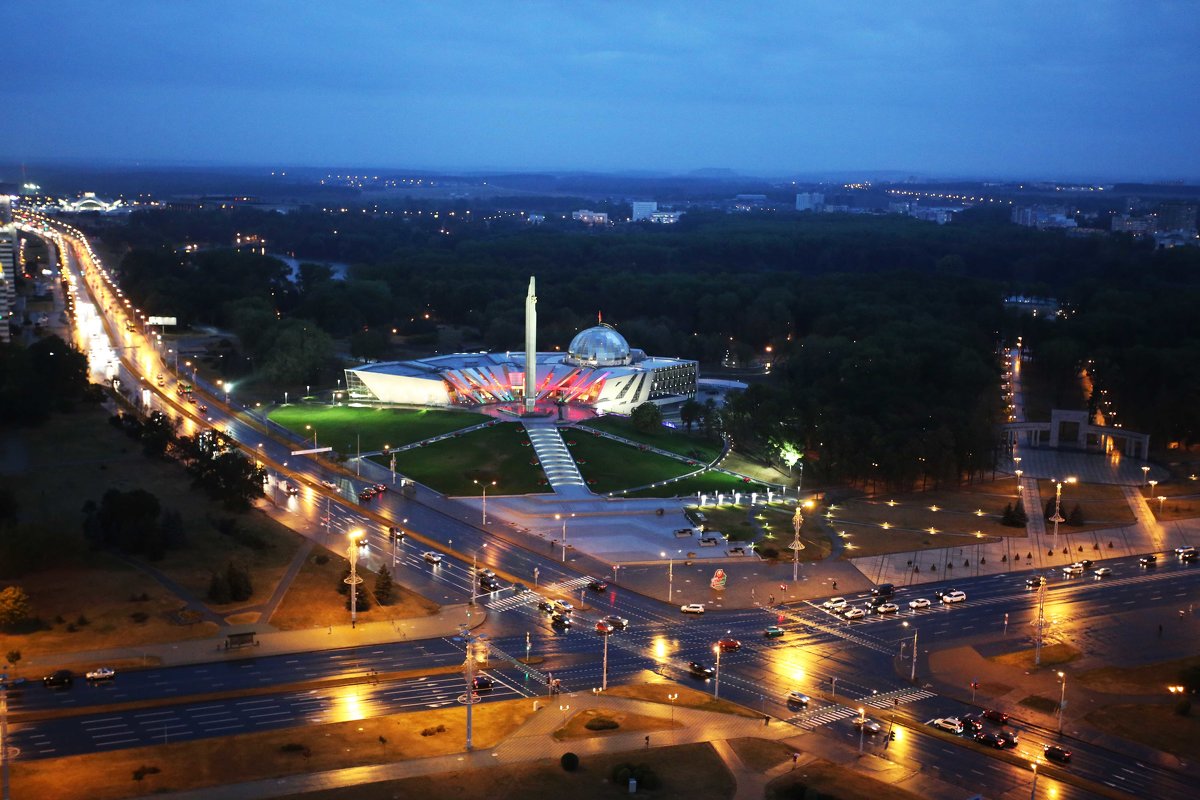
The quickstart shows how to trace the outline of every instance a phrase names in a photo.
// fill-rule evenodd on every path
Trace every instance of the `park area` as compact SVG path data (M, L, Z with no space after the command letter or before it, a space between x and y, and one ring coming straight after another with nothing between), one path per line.
M373 452L414 443L489 421L489 417L465 411L433 409L405 409L309 404L292 404L272 408L268 416L271 421L320 446L329 446L339 453L351 456L357 452Z
M628 417L609 415L591 419L581 423L581 427L591 428L625 438L635 442L671 452L708 464L720 456L723 449L720 440L662 426L658 427L651 431L639 431Z
M452 436L395 454L395 468L397 472L447 496L458 497L482 495L479 484L487 484L492 495L519 495L552 491L525 430L519 423L502 423ZM391 459L378 455L374 460L387 467Z
M702 468L700 463L685 461L655 453L580 430L564 432L564 440L590 490L600 494L666 481Z

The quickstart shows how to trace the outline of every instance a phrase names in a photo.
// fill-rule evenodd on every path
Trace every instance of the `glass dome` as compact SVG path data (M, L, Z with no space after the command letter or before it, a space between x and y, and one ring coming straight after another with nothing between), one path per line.
M610 326L604 323L582 331L574 337L569 346L566 361L577 366L621 366L630 364L632 360L630 348L623 336Z

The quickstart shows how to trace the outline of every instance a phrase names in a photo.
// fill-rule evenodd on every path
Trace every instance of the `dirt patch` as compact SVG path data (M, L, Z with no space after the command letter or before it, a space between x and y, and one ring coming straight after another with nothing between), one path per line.
M465 714L459 707L327 724L54 759L14 762L11 781L30 797L85 797L108 800L161 792L195 789L208 786L462 752L465 740ZM494 746L534 713L526 700L483 704L474 709L473 742L480 750ZM358 689L346 687L343 702L334 706L344 713L354 714ZM145 765L160 769L138 781L130 779L134 772ZM426 796L446 796L441 791Z
M1057 713L1059 706L1058 702L1052 699L1036 695L1032 695L1021 699L1018 704L1042 713L1053 715Z
M231 614L224 617L226 623L233 625L238 625L253 624L259 622L261 615L259 612L242 612L244 613Z
M282 630L294 630L344 624L347 618L347 596L338 592L338 587L349 565L345 558L320 550L315 552L297 574L270 620L272 625ZM372 601L367 609L358 611L359 619L365 622L426 616L437 612L438 605L405 588L398 583L393 583L393 603L382 607ZM359 573L364 578L363 587L369 592L374 589L376 577L374 572L360 569Z
M1069 533L1076 533L1133 524L1136 520L1124 496L1123 487L1103 484L1063 484L1061 500L1061 513L1063 518L1068 518L1077 504L1085 522L1080 526L1065 526ZM1039 491L1044 503L1055 500L1056 486L1054 481L1040 480ZM1038 513L1037 509L1027 509L1028 514ZM1052 523L1047 523L1047 528L1052 529ZM1152 502L1152 507L1158 505Z
M566 725L554 732L554 737L560 741L574 739L642 731L664 730L672 728L671 720L667 717L659 717L602 708L584 710L570 717ZM588 727L589 723L595 725L606 720L615 723L617 727L597 730ZM680 723L675 723L674 727L680 727Z
M1081 657L1081 652L1068 644L1058 643L1041 647L1041 668L1069 663ZM988 660L1001 665L1026 669L1035 669L1035 649L1027 649L990 657Z
M1130 740L1137 741L1189 761L1200 759L1200 717L1194 713L1186 717L1175 713L1174 705L1145 705L1121 704L1102 707L1087 714L1085 718L1089 723L1101 730Z
M1200 667L1200 656L1126 668L1114 667L1106 667L1085 671L1072 677L1094 691L1117 694L1157 694L1163 692L1165 686L1179 683L1181 673L1190 668Z
M612 687L607 690L607 695L635 699L667 705L673 703L667 698L668 694L677 694L674 704L679 707L729 714L759 719L763 714L726 700L714 699L710 694L674 683L652 683L648 684L625 685Z
M510 766L472 769L373 784L367 784L300 795L292 800L390 800L414 797L452 797L456 800L521 800L566 797L576 800L606 800L629 796L627 786L615 786L609 778L615 766L629 763L646 765L656 773L662 786L654 791L639 787L636 798L703 798L707 800L723 800L734 796L735 782L710 744L702 743L624 753L582 755L579 769L573 773L564 772L556 759Z
M786 773L768 784L766 795L767 800L789 800L796 797L805 797L805 788L843 800L922 800L922 796L818 758Z
M739 738L728 740L729 744L746 767L755 772L765 772L780 764L791 760L794 752L793 748L779 741L754 738Z

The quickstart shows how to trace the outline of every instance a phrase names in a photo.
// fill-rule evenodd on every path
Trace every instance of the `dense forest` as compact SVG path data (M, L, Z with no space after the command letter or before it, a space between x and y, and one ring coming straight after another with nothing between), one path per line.
M992 210L971 210L944 227L898 216L687 214L677 226L627 225L598 230L562 223L530 226L460 206L384 215L304 211L286 215L246 210L138 212L125 227L106 230L108 245L126 252L119 268L125 288L146 311L233 330L256 365L280 382L314 380L341 338L359 358L387 358L393 332L427 335L446 325L474 330L489 348L508 349L521 343L524 287L530 274L538 276L540 344L563 347L601 311L636 348L716 365L731 351L743 364L771 349L772 378L754 386L726 413L726 427L752 444L799 442L824 477L905 486L960 479L990 467L998 412L998 346L1022 333L1039 369L1070 385L1086 361L1098 388L1107 389L1127 427L1149 432L1158 443L1194 440L1200 421L1200 348L1193 317L1200 295L1200 249L1159 250L1131 236L1075 237L1017 227ZM265 236L272 250L351 264L344 281L317 264L303 265L296 281L276 259L217 248L183 255L176 249L182 241L225 245L238 233ZM1067 318L1037 321L1004 311L1001 298L1012 292L1059 297Z

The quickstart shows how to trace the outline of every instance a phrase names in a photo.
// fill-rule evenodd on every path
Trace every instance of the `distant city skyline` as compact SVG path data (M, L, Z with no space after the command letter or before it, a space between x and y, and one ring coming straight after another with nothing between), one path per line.
M1200 102L1200 13L1188 2L928 2L915 6L872 2L760 3L748 8L713 2L662 5L527 3L420 4L279 2L180 4L145 2L47 4L14 0L6 13L12 78L0 90L7 112L0 162L76 160L285 167L333 165L459 171L501 170L682 173L721 168L760 177L864 173L973 178L1140 180L1200 180Z

